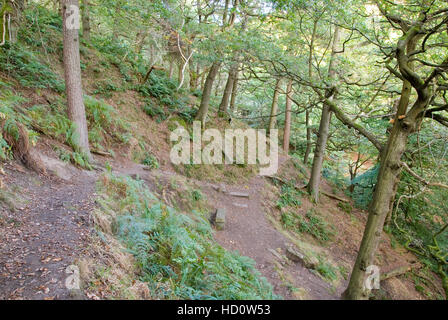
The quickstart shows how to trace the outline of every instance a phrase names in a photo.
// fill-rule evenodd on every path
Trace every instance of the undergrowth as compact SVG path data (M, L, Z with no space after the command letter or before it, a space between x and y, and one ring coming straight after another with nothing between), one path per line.
M337 268L336 268L332 265L320 257L319 258L319 263L316 268L316 271L320 274L325 278L331 281L337 280L338 277L337 272Z
M142 164L146 165L149 169L158 169L159 167L159 163L157 159L154 155L147 152L146 151L144 159L142 160Z
M281 217L281 221L283 225L286 229L291 230L298 234L307 233L311 235L315 238L322 243L326 243L333 238L334 234L329 225L317 214L311 209L303 216L295 211L288 210L288 211L282 213Z
M16 107L27 100L21 96L16 94L11 90L11 86L9 84L0 81L0 122L1 126L0 145L0 160L6 160L12 158L12 148L4 138L4 134L7 134L16 139L19 139L19 129L17 125L18 122L24 123L28 123L29 119L23 114L17 112ZM29 137L33 139L31 143L35 143L35 135L33 134Z
M112 221L113 232L134 256L141 272L140 280L146 283L155 296L162 299L268 299L279 298L273 294L271 287L254 267L254 261L235 252L226 251L213 240L210 224L202 214L194 211L189 215L179 213L159 201L144 185L142 181L107 174L103 176L99 185L101 211Z
M128 124L124 122L115 109L110 105L103 101L87 95L84 96L84 101L89 130L89 140L95 148L102 150L106 149L111 146L112 142L127 143L132 135L131 134Z
M58 152L61 159L65 161L70 158L73 163L89 170L91 167L86 156L79 151L76 144L77 138L74 125L68 118L65 104L62 99L58 99L53 103L49 105L35 105L27 110L28 115L33 122L33 126L37 127L41 133L54 139L71 147L74 151L68 156L65 151ZM120 117L114 108L103 101L89 96L84 96L84 100L89 131L89 141L93 150L97 150L104 151L110 149L113 143L127 143L131 135L128 127Z
M280 192L280 196L276 204L279 209L281 209L288 206L299 207L301 204L301 197L303 196L303 192L299 190L296 189L294 184L293 183L289 183L287 184L282 184Z
M23 87L32 88L49 88L61 94L65 89L64 81L36 56L34 52L26 48L22 44L18 43L16 44L9 44L0 47L0 70L5 70L9 75L14 77Z
M188 91L184 89L177 90L177 83L173 80L168 78L164 72L160 72L154 71L149 77L148 81L144 84L137 87L138 92L147 99L143 109L147 114L159 122L166 120L170 116L176 115L191 124L196 114L196 109L191 107L187 98Z

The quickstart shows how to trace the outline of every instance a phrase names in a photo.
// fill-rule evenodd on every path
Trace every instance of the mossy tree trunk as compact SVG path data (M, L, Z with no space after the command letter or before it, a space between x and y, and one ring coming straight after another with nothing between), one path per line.
M306 135L306 146L303 163L307 165L312 146L311 143L311 127L310 110L307 108L305 112ZM313 74L312 70L313 66L312 64L314 48L314 44L316 36L318 20L316 19L313 23L313 28L310 42L309 46L308 65L308 74L309 80L311 83Z
M204 85L202 97L200 106L198 112L195 119L201 121L204 125L207 116L214 81L220 69L221 63L216 60L212 65L209 71L206 79Z
M279 90L280 92L281 77L276 80L273 97L269 122L268 131L269 132L276 127L277 120L278 106Z
M351 274L349 285L344 295L346 299L367 299L370 291L365 288L366 269L375 263L375 254L380 240L387 215L391 211L395 197L402 167L401 157L405 151L408 138L410 134L416 131L421 122L433 94L430 89L432 80L439 75L440 71L436 67L425 81L415 72L412 64L409 60L415 46L415 42L422 37L420 30L421 21L425 21L425 14L421 14L419 23L406 29L404 36L400 38L397 44L396 54L400 75L404 81L402 93L400 106L395 118L394 124L386 146L381 153L379 174L372 201L369 208L369 214L364 233L356 261ZM417 91L417 98L409 111L407 103L411 91L407 89L407 82ZM447 58L444 63L448 62Z
M232 92L237 72L238 66L238 65L235 61L230 68L226 84L222 98L221 102L219 106L219 112L218 112L220 116L224 116L226 115L228 111L228 107Z
M310 110L307 109L305 112L305 116L306 134L306 147L303 161L305 165L307 165L310 153L311 153L312 144L311 137L312 131L311 127Z
M194 91L195 90L198 88L199 77L200 73L200 67L197 63L196 68L196 70L194 64L193 59L190 59L189 62L189 84L190 90Z
M238 86L238 70L237 70L233 84L232 92L230 101L230 105L229 106L230 110L235 111L236 100L237 96Z
M321 116L317 140L314 152L313 164L312 166L309 183L307 188L309 193L312 197L313 201L317 203L319 199L319 188L322 168L329 132L331 117L331 111L329 105L324 103ZM334 79L336 75L336 71L335 68L336 64L337 44L338 46L340 32L337 26L334 31L332 49L328 72L329 79ZM331 95L330 99L334 99Z
M292 102L291 98L292 92L292 80L289 80L287 85L286 92L285 116L284 130L283 139L283 150L287 155L289 151L290 138L291 124L291 108Z

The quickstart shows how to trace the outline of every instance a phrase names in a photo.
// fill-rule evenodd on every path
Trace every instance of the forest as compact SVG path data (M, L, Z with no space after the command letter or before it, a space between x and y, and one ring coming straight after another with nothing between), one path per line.
M0 0L0 300L411 300L447 300L448 289L448 1L441 0Z

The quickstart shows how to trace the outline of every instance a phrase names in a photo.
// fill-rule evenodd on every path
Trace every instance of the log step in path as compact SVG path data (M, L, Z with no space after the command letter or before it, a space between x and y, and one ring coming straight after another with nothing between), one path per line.
M217 230L223 230L225 226L225 222L226 210L225 208L217 208L215 213L214 216L213 222ZM248 193L238 192L226 192L225 188L219 188L216 190L222 191L222 192L234 197L245 198L249 199L249 195ZM247 204L237 203L233 203L234 206L245 208L249 208Z

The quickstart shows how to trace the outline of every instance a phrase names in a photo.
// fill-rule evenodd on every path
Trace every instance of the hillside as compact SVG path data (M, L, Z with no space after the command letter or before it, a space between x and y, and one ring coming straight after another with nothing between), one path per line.
M258 175L260 164L174 165L170 159L172 131L181 126L190 132L202 98L201 90L182 87L165 66L148 72L152 66L128 42L106 35L92 34L89 40L81 38L80 46L83 94L92 160L77 148L75 130L67 115L62 54L62 22L56 11L37 5L23 14L28 28L20 28L18 42L0 47L0 109L2 133L1 145L0 234L0 299L155 299L341 299L357 257L368 215L366 207L359 205L358 201L370 201L371 195L347 193L349 186L342 183L348 173L339 174L340 160L351 155L325 157L326 165L320 187L320 199L316 202L306 189L311 172L310 167L297 153L280 151L278 172L272 176ZM381 279L381 289L372 291L370 299L446 299L442 280L431 262L412 252L396 232L383 232L373 261L388 279ZM247 129L255 126L241 114L231 120L219 116L216 96L206 126L222 132L231 128ZM79 268L81 289L68 289L66 279L72 274L68 266ZM372 156L359 167L358 176L371 173L377 163ZM217 208L226 211L224 228L220 230L214 222Z

